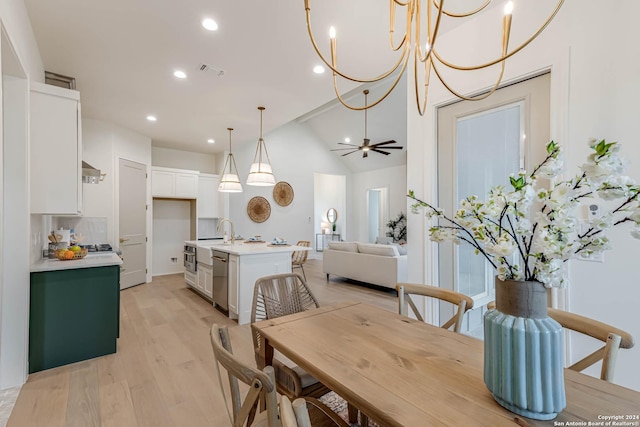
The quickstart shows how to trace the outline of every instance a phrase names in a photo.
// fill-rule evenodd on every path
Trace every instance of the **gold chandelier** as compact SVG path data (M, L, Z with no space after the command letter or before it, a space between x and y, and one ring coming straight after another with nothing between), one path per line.
M445 9L445 0L389 0L390 14L390 22L389 39L392 50L401 52L397 62L385 72L373 78L357 78L346 74L339 70L337 64L337 43L335 30L332 26L329 33L330 39L330 60L326 59L319 49L312 32L310 0L305 0L306 21L308 33L313 47L321 59L333 72L333 85L338 100L346 107L353 110L364 110L373 107L386 98L397 85L405 71L413 49L415 90L416 102L419 114L424 115L427 102L430 75L432 70L448 91L457 97L466 100L481 100L491 95L499 86L503 76L506 60L520 51L534 40L547 26L555 16L565 0L558 0L554 9L543 24L529 38L512 50L508 49L511 26L513 5L512 1L506 2L502 24L502 50L500 56L487 62L475 65L460 65L445 60L437 50L437 39L443 16L450 18L468 18L476 15L486 9L492 0L485 0L483 4L472 10L462 13L454 13ZM444 79L439 68L440 66L459 71L472 71L486 68L500 63L500 71L496 82L488 92L475 96L466 96L455 90ZM374 83L389 79L391 83L387 91L373 103L363 106L350 105L342 98L338 89L338 76L357 83ZM396 9L406 8L405 17L406 26L402 38L396 43L394 36ZM426 7L426 16L421 10ZM423 23L425 28L423 33Z

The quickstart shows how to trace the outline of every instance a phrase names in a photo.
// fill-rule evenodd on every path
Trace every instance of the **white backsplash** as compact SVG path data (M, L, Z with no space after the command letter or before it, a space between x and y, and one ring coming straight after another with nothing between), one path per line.
M83 236L79 243L83 245L108 243L108 234L107 217L54 217L52 219L52 227L57 230L61 228L67 230L73 229L76 236Z

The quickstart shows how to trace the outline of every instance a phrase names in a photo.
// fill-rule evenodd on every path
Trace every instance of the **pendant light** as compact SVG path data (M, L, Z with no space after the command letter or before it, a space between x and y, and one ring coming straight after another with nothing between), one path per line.
M218 192L224 192L235 193L243 191L239 178L236 165L231 148L231 133L234 128L227 128L229 132L229 151L218 188Z
M257 108L260 112L260 135L254 157L246 183L253 186L275 186L275 178L273 174L266 146L262 136L262 114L265 109L266 108L261 106Z

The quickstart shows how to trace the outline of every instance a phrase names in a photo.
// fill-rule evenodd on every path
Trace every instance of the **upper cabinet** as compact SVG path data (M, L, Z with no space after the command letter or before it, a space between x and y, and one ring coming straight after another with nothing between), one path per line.
M222 218L224 206L223 203L223 194L217 190L220 178L219 175L206 174L202 173L199 176L198 186L197 209L197 218Z
M82 188L81 167L82 155L80 99L78 91L66 89L55 86L31 82L30 105L30 208L32 213L78 215L82 213Z
M152 197L168 198L195 199L198 197L198 171L195 171L157 167L153 166L151 174Z

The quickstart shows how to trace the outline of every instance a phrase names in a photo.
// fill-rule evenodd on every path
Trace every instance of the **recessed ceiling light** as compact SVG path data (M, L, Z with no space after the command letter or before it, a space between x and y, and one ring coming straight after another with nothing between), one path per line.
M350 138L349 137L345 137L344 140L344 142L348 143L350 142Z
M209 140L208 138L207 142L210 144L214 144L215 142L215 140L210 138Z
M207 18L202 21L202 26L206 29L210 31L215 31L218 29L218 25L214 20L210 18Z
M313 72L317 74L321 74L325 72L325 68L324 67L320 65L316 65L313 69Z
M173 75L177 78L181 79L185 79L187 76L185 72L180 70L175 70L177 71L174 71Z
M152 115L149 115L145 118L149 121L153 122L157 121L157 118L156 117Z

